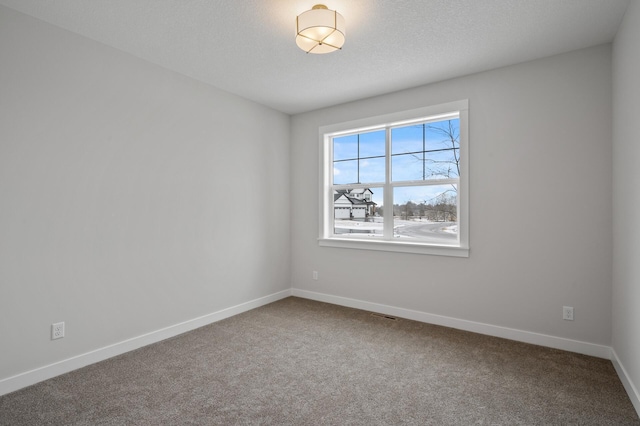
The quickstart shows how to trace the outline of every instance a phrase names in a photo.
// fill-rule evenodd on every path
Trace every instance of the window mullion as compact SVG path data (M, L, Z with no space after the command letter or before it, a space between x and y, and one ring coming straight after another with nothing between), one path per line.
M385 133L385 181L383 199L383 235L384 239L390 240L393 239L393 226L394 222L393 213L393 191L391 181L391 169L392 165L391 156L391 129L386 126Z
M360 176L360 134L358 134L357 137L357 179L357 183L361 183Z
M423 122L422 127L422 179L426 181L426 126Z

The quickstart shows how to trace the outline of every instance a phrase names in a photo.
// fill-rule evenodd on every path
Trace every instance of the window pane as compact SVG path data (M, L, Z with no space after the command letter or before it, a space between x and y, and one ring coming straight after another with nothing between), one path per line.
M347 136L333 138L333 160L356 159L358 156L358 135L351 135Z
M370 132L333 138L334 184L341 184L375 182L385 182L385 130L379 131Z
M459 178L459 149L448 149L445 150L426 153L425 170L426 179L434 179L455 178Z
M420 124L421 125L416 125L397 128L393 128L391 131L392 147L392 154L398 154L416 152L420 152L424 150L423 141L423 129L424 125Z
M438 122L428 123L426 126L426 150L434 150L448 148L459 148L459 119L453 119Z
M385 157L380 158L372 158L360 160L360 178L359 183L365 183L369 182L376 183L385 182Z
M394 204L394 237L399 239L416 240L444 243L457 243L458 232L457 209L457 185L439 185L403 187L396 187L393 192Z
M357 183L358 179L358 160L351 160L347 161L334 162L333 178L334 184L348 184Z
M378 156L385 157L385 130L380 130L378 131L364 133L360 134L360 150L359 157L362 158Z
M455 178L459 177L459 119L454 119L396 128L391 129L392 135L392 181L426 180L435 179Z
M424 175L425 171L423 167L426 163L422 160L423 153L417 154L410 154L394 155L392 158L392 180L397 181L420 180L424 179Z
M428 173L426 174L432 178L459 178L459 119L452 119L428 124L426 128L426 150L429 151L426 156Z
M347 189L334 191L334 234L344 237L381 237L383 234L383 218L382 216L383 188L359 188L357 189Z

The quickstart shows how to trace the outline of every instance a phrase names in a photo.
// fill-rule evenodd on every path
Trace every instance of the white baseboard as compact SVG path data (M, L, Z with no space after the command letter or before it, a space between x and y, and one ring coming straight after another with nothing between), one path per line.
M627 393L631 401L639 416L640 416L640 393L631 380L626 370L617 355L614 348L612 350L612 355L611 360L617 373L620 378Z
M379 313L452 328L533 344L607 359L611 359L612 347L520 330L449 317L359 300L292 288L292 295L303 298Z
M166 339L256 308L276 301L291 296L291 290L287 289L273 294L243 303L209 314L167 327L111 345L69 358L61 361L0 380L0 396L54 377L83 367Z

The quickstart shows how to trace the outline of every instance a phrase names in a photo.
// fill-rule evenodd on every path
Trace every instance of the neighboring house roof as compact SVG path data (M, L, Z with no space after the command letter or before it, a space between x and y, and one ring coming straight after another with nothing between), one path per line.
M367 201L362 199L351 198L349 197L353 204L366 205L367 203Z
M373 194L373 192L368 188L357 188L349 191L349 193L354 194L362 194L368 191L369 193Z
M344 199L349 201L353 205L366 205L368 206L373 205L377 205L377 203L363 199L359 199L354 197L351 197L348 195L356 193L360 194L366 192L364 191L369 191L369 193L374 194L371 190L367 188L358 188L360 189L348 190L341 189L339 190L335 190L334 195L334 203L336 203L339 199L344 197Z

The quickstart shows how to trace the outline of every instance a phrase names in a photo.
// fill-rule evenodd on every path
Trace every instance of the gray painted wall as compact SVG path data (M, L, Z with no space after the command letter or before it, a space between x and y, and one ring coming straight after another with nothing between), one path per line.
M289 117L0 6L0 251L0 379L290 288L289 229L287 185L289 181ZM66 321L66 338L50 341L50 323Z
M638 43L640 39L640 1L631 1L614 44L613 57L613 141L614 220L613 239L613 347L635 388L636 400L640 399L640 225L640 154L640 85L637 80L640 75L640 51ZM635 406L640 413L640 405Z
M292 120L291 189L297 200L292 206L292 287L300 289L483 323L603 345L611 345L612 208L611 87L611 45L604 45L470 76L294 116ZM318 247L318 126L468 98L470 110L470 255L469 259ZM562 321L562 305L575 307L575 321ZM319 281L311 280L313 271L319 271Z

